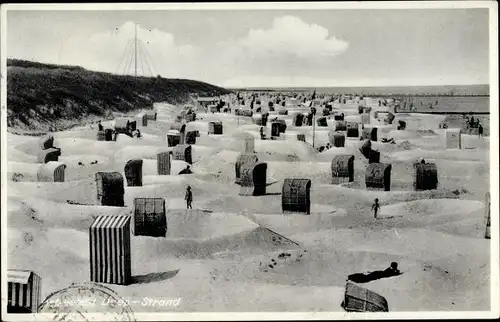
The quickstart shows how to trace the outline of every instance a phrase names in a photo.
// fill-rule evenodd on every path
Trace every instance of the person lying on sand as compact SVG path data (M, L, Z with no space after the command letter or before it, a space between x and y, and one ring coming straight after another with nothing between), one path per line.
M382 138L381 142L384 143L388 143L395 144L395 140L392 138L388 139L386 138Z
M388 277L398 276L402 274L398 268L398 264L396 262L392 262L388 268L383 271L375 271L367 273L368 274L358 273L352 274L348 276L348 280L357 283L365 283L376 280L384 278L390 278Z

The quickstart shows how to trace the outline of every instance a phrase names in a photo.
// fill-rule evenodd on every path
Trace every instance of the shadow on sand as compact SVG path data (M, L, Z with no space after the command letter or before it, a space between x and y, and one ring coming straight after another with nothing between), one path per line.
M137 275L132 277L132 284L145 284L154 282L158 282L166 280L176 276L180 270L178 269L176 270L158 273L151 273L143 275Z

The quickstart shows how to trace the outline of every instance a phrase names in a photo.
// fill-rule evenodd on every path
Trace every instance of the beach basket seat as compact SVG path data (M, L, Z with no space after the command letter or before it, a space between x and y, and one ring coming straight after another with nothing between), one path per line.
M363 287L357 285L351 282L347 282L346 285L344 299L342 305L345 311L350 312L389 312L388 303L386 299L382 296L374 292Z
M438 185L438 174L437 167L435 163L424 163L426 164L418 163L413 163L414 171L415 171L414 176L413 186L416 191L431 190L437 189Z
M249 163L243 164L240 169L240 178L239 182L240 186L240 190L239 195L244 196L262 196L266 194L267 174L267 163L259 162L253 164Z
M391 175L392 165L384 163L371 163L366 167L365 178L365 185L367 190L373 190L390 191L391 185Z
M125 166L124 169L125 175L127 182L127 186L131 187L138 186L142 186L142 174L143 160L141 159L133 159L128 161L127 161Z
M307 179L285 179L283 183L282 190L282 209L283 213L301 213L310 214L310 207L311 203L310 196L311 180Z
M99 204L103 206L107 206L124 207L124 180L122 174L118 172L97 172L95 175L95 180L97 189L97 199Z
M352 155L337 155L332 159L331 166L332 180L332 184L338 184L350 182L354 182L354 163L355 157Z
M164 198L134 198L134 213L132 230L134 235L135 236L165 237L167 232L167 224L165 202Z

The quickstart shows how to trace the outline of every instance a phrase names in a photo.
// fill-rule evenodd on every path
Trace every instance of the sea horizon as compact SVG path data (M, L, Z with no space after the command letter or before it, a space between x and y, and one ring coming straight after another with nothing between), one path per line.
M224 87L230 90L237 91L271 91L275 92L284 91L288 92L293 91L300 92L315 91L320 94L327 94L336 93L340 94L381 95L401 95L424 96L489 96L489 84L473 84L471 85L430 85L386 86L319 86L315 87L311 86L285 86L275 87L271 86L267 87L263 86L255 87Z

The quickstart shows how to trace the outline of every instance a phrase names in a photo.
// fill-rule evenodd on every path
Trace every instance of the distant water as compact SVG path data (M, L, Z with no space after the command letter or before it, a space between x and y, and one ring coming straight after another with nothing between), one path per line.
M315 91L320 94L324 93L327 94L348 94L369 95L373 96L377 95L381 96L400 95L433 95L437 96L450 95L455 96L459 95L466 96L489 96L489 85L447 85L445 86L401 86L379 87L304 87L274 88L267 88L263 87L259 88L247 88L247 90L259 90L280 91L287 92L291 91L298 92L311 92Z
M428 111L445 112L449 111L468 112L489 112L489 97L480 96L462 97L441 97L438 96L434 97L413 97L406 99L408 107L411 101L416 110L421 112ZM403 103L401 107L405 107Z
M311 93L315 90L317 94L354 94L362 96L369 96L374 98L387 96L407 101L407 107L412 102L416 112L425 112L429 111L444 112L448 111L472 113L475 119L479 119L484 128L484 134L489 136L490 120L489 115L474 115L474 112L489 112L490 108L489 85L470 85L466 86L417 86L395 87L333 87L313 88L309 87L295 88L248 88L247 90L257 91L261 90L277 92L307 92ZM456 127L465 128L466 119L460 115L447 115L446 120L447 124L452 127Z

